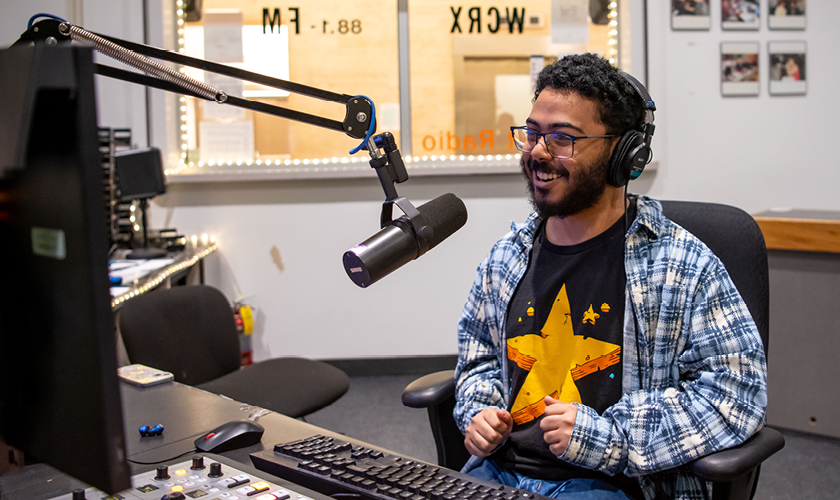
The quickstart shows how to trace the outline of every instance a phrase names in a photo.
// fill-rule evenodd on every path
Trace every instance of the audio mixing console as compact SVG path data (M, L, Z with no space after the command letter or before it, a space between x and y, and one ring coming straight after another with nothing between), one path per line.
M57 497L52 500L191 500L195 499L208 500L329 500L326 496L277 478L271 477L251 467L217 455L204 454L195 456L190 460L158 466L155 470L134 475L132 479L132 488L115 495L108 495L96 489L77 490L72 493Z

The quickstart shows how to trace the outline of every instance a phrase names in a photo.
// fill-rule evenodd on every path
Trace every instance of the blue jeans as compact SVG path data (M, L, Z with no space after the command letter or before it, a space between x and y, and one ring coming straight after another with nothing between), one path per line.
M496 482L510 487L522 489L548 497L566 500L630 500L623 492L604 482L596 479L574 479L563 481L550 481L531 479L516 472L501 469L493 460L485 459L476 467L469 469L465 468L462 472L479 479Z

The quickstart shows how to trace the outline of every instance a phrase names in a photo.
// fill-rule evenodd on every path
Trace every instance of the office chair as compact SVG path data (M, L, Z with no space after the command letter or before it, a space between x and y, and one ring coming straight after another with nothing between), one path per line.
M664 214L702 240L722 261L753 316L767 355L769 338L769 286L767 254L763 236L757 224L749 214L735 207L709 203L672 201L662 201ZM702 480L712 483L712 500L751 499L755 492L761 463L784 446L784 438L777 430L765 427L740 445L705 456L689 464L690 471ZM414 381L405 388L401 399L407 407L427 408L437 450L439 464L458 471L470 457L463 444L464 437L455 423L452 413L455 403L455 388L454 369L431 374Z
M176 381L245 403L274 411L295 418L303 417L334 402L349 390L349 378L342 370L323 362L299 357L275 358L240 368L240 346L233 311L225 296L218 289L203 285L192 285L152 291L127 300L118 311L118 323L130 363L142 364L173 373Z

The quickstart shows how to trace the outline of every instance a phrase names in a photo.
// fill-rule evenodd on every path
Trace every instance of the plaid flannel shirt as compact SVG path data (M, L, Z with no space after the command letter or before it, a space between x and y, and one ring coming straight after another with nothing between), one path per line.
M620 473L637 478L647 498L704 499L704 485L683 466L687 463L712 452L740 444L763 425L766 402L766 363L761 339L748 310L721 262L699 239L664 216L659 202L640 195L637 199L637 216L626 233L625 268L627 278L623 354L623 396L601 415L580 403L568 449L559 458L572 464L612 475ZM517 225L495 245L479 268L458 326L459 358L456 370L456 406L453 414L463 433L479 410L489 406L507 409L509 398L504 326L509 301L526 270L539 218L533 213L523 225Z

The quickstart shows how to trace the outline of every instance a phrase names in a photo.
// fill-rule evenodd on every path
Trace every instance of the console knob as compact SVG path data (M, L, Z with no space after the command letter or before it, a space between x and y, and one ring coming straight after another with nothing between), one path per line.
M170 478L170 475L168 473L168 467L166 466L161 466L157 467L157 472L155 477L153 478L156 480L165 480Z
M204 461L204 457L202 456L196 456L192 458L192 464L191 469L194 470L200 470L205 468Z
M220 477L223 475L222 468L222 464L217 462L214 462L210 464L210 470L208 476L211 477Z
M76 489L72 491L72 500L86 500L85 491L82 489Z

